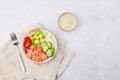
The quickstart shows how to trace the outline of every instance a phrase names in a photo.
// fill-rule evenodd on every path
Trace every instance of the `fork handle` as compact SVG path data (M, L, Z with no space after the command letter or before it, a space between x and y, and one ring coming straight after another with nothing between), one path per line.
M26 72L25 66L20 52L19 47L18 45L16 46L18 53L19 57L18 55L19 59L20 65L23 72Z

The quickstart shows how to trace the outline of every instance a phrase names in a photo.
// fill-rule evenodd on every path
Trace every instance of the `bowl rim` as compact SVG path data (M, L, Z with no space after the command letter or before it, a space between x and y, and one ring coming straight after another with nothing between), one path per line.
M45 30L46 31L52 35L54 39L54 41L56 44L55 43L56 47L55 45L55 51L54 55L46 60L39 62L34 61L27 57L26 53L24 49L24 46L22 45L23 51L25 56L31 61L35 63L42 63L40 64L48 62L54 58L57 52L58 48L58 44L57 40L55 36L52 32L45 28L36 28L34 29L33 29L27 32L26 33L23 37L22 43L23 45L23 43L25 36L30 36L28 35L31 31L36 30Z
M57 21L58 23L59 28L64 31L68 32L72 31L76 28L77 24L77 19L75 15L73 13L69 12L65 12L61 14L60 14ZM59 23L59 21L61 17L62 16L67 14L69 14L73 16L75 20L74 19L75 23L75 24L74 28L70 30L66 30L62 28L61 27Z

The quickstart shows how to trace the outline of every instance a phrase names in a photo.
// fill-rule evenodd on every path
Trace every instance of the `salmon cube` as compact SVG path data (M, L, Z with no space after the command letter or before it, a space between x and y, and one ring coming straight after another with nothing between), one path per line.
M36 61L39 62L43 61L42 60L40 56L38 57L36 57Z
M26 54L28 58L32 59L30 58L32 58L32 54Z
M32 54L33 53L33 49L28 49L27 52L28 54Z
M36 50L34 50L33 55L37 57L38 55L39 57L39 52Z
M33 61L36 61L36 56L33 55L32 58Z
M44 54L40 54L40 55L42 59L42 60L46 60L47 58L48 57Z

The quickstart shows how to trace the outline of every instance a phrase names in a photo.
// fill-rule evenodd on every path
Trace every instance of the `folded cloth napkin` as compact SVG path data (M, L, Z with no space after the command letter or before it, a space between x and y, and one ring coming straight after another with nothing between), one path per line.
M57 38L58 44L58 50L56 55L53 59L46 63L40 64L38 64L34 63L28 59L26 57L24 54L22 45L23 37L25 36L26 32L27 32L33 29L37 28L41 28L41 26L39 25L35 25L31 27L30 27L21 33L19 34L17 34L20 44L19 46L24 63L25 63L26 73L22 72L19 62L18 57L17 51L15 47L12 43L11 40L10 40L4 44L4 45L0 47L0 80L57 80L66 68L71 61L72 59L75 55L75 53L70 49L66 48L66 41L62 39Z

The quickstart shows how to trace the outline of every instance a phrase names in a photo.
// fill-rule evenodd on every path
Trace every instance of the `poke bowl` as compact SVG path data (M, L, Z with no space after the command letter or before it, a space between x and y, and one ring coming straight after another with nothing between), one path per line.
M42 28L36 28L38 29L34 29L28 32L27 33L24 37L23 40L23 47L24 53L28 59L36 63L45 63L51 60L56 55L57 49L57 41L54 35L52 34L54 33L52 33L46 29Z

